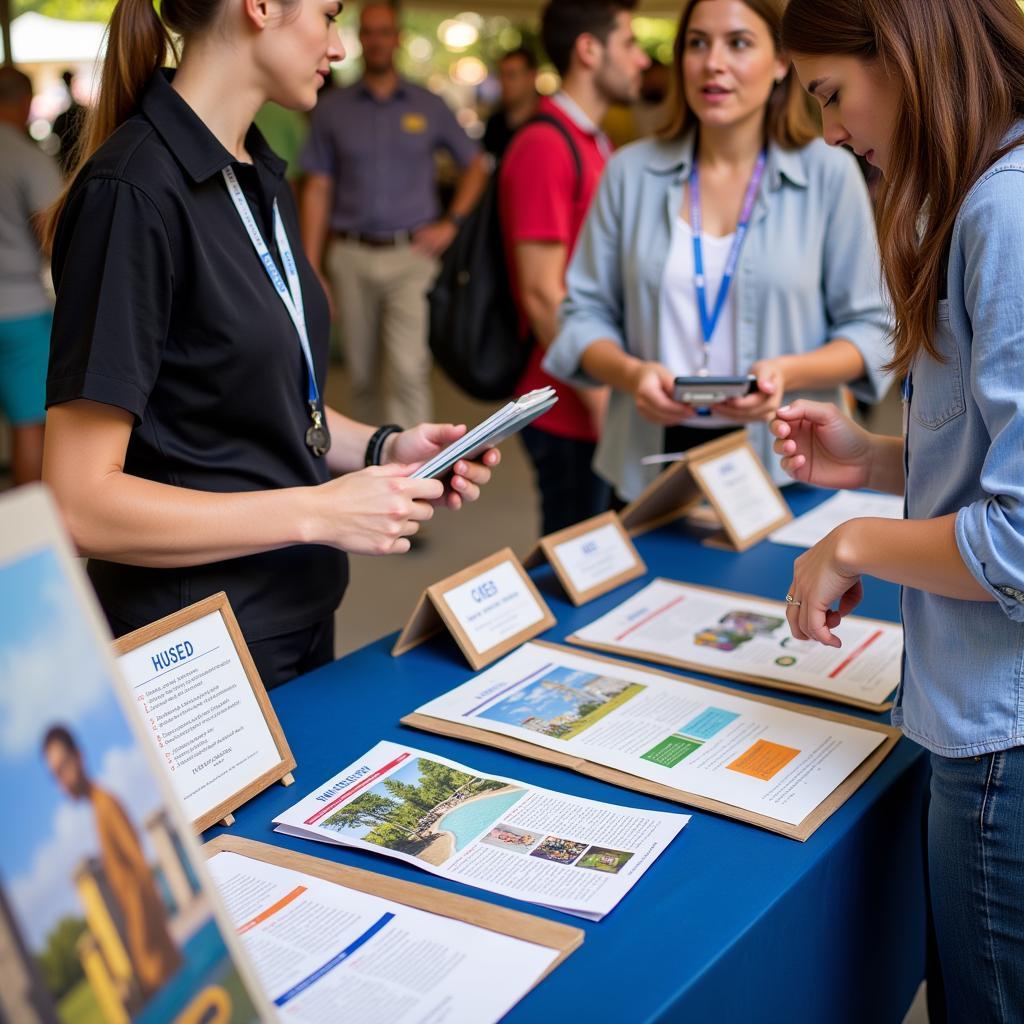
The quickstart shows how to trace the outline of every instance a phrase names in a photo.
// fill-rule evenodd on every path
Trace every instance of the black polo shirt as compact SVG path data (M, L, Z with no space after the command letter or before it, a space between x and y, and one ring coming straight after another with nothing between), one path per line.
M135 416L124 472L164 484L210 492L239 492L319 484L329 478L325 460L314 458L303 441L308 425L307 368L292 321L263 268L226 189L221 169L233 166L265 239L281 267L272 229L272 207L275 197L298 265L317 380L322 394L327 371L329 319L326 297L303 252L291 190L283 178L285 163L275 156L254 127L245 140L253 165L238 164L170 85L171 72L157 72L142 98L140 111L117 130L78 175L57 228L52 263L57 295L47 387L48 406L83 398L125 409ZM92 560L88 571L115 630L133 629L224 589L249 641L296 631L328 617L340 601L348 578L345 554L321 546L296 546L243 558L182 569L150 569Z

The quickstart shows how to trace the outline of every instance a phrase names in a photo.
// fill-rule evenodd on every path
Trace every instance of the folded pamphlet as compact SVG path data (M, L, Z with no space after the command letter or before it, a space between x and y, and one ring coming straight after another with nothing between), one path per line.
M443 475L462 459L472 460L488 449L493 448L549 410L559 400L553 387L546 387L532 391L516 400L507 404L440 453L425 463L410 476L415 479L431 479Z

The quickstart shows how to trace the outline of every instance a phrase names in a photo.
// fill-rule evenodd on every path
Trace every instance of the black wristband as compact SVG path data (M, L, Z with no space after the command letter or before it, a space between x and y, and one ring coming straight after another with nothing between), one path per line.
M385 442L393 434L403 432L403 427L393 424L386 424L378 428L371 437L367 445L364 462L366 467L379 466Z

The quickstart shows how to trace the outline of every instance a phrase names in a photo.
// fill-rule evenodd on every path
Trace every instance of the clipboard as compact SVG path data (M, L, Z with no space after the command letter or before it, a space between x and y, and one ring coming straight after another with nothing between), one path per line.
M535 982L534 988L583 943L585 934L581 929L519 911L489 904L477 899L443 891L419 884L368 871L236 836L222 835L203 845L201 850L207 859L221 852L230 852L255 860L296 871L361 892L557 951L558 956Z
M638 777L627 772L532 744L524 740L414 712L402 718L400 723L420 730L497 748L524 757L572 770L587 777L746 823L803 843L837 810L853 795L893 750L902 735L898 729L840 713L811 707L795 706L785 700L743 693L742 697L747 700L883 734L885 739L842 783L798 824L794 825L720 801ZM674 681L681 681L708 691L737 696L737 692L727 687L673 674L659 669L643 667L600 655L590 655L596 660L612 666L642 671ZM545 641L534 641L538 645L556 652L574 653L567 647Z
M233 812L275 783L290 787L294 782L293 772L296 761L225 593L220 592L117 639L112 645L115 656L119 658L162 637L179 630L191 623L215 613L219 613L266 724L279 757L278 762L258 776L252 778L240 789L194 819L193 828L198 835L216 823L230 827L234 822Z
M767 688L800 694L880 714L890 710L893 705L892 698L876 703L803 684L787 682L731 669L727 671L715 666L621 645L604 644L580 638L578 634L574 633L565 638L568 643L591 650L632 657L638 660L706 674ZM763 600L767 599L732 591L685 582L686 587L729 597L739 601L752 599ZM857 615L857 621L891 627L894 623ZM659 577L651 581L678 582Z

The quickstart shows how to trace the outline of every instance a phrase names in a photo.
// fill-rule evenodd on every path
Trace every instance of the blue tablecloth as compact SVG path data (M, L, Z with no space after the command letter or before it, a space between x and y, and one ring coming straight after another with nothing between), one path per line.
M587 931L584 945L509 1014L509 1022L587 1024L651 1021L784 1022L901 1022L923 975L925 902L920 836L928 767L923 750L904 738L877 772L804 844L701 811L609 917L595 924L440 879L413 867L362 851L346 850L275 834L270 823L275 815L383 739L410 744L489 772L588 798L642 808L681 810L675 805L499 751L400 727L399 718L473 674L447 635L393 660L391 636L272 692L272 700L298 763L294 788L273 787L238 811L232 829L211 829L206 838L227 832L579 925ZM741 555L705 548L678 523L637 540L651 574L576 610L563 595L548 566L533 574L559 622L544 638L556 641L610 609L658 575L776 598L784 596L797 550L764 542ZM868 580L861 613L893 621L898 617L897 588ZM825 498L823 492L793 486L785 493L797 515ZM782 694L795 702L850 709ZM416 594L394 595L411 609ZM736 683L737 690L773 693Z

